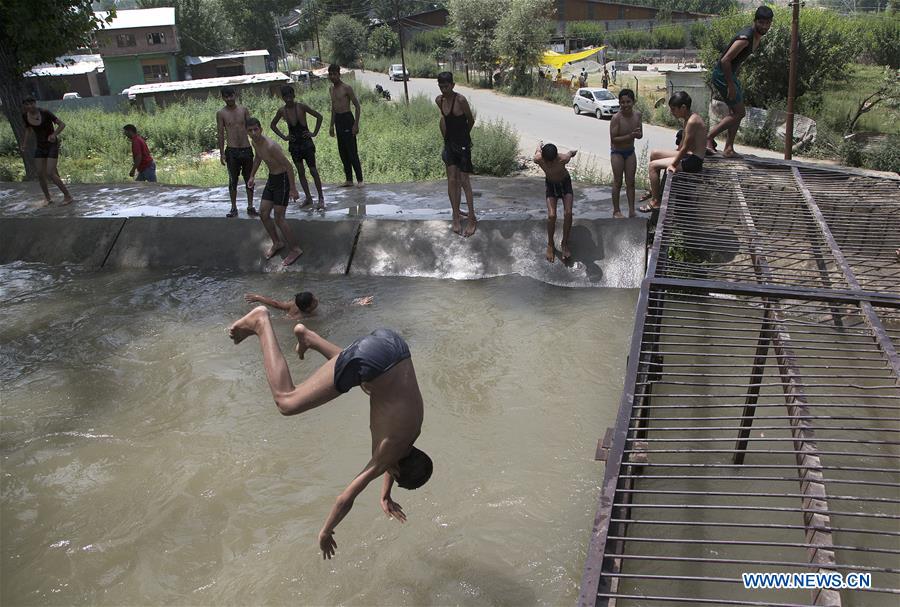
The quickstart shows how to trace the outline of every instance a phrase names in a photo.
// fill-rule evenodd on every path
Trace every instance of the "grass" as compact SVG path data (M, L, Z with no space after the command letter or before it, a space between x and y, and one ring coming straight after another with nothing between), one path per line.
M855 64L851 64L844 79L830 83L826 93L822 97L817 107L811 107L810 100L805 100L802 96L798 101L798 112L810 116L836 132L843 133L850 117L855 112L860 101L878 88L883 78L883 68L878 66ZM857 123L855 130L900 135L900 121L896 115L877 108L862 117Z
M61 176L70 183L104 183L129 181L128 172L131 166L130 145L121 132L123 124L134 123L147 141L157 163L157 176L161 183L203 186L221 186L228 180L217 156L208 152L217 150L215 113L222 105L220 98L212 97L201 101L185 101L150 114L135 110L124 113L108 113L92 109L58 112L67 126L62 136L63 145L59 168ZM385 183L442 179L446 173L440 157L443 143L440 136L438 111L431 100L422 95L412 98L409 105L380 101L369 91L359 91L362 108L359 148L366 181ZM519 139L509 126L501 123L477 123L473 131L473 162L476 174L504 176L514 171ZM302 93L299 98L324 115L322 130L317 138L317 162L324 181L336 182L344 179L335 141L328 136L328 92L323 88ZM22 180L24 172L9 125L3 122L0 126L0 180ZM263 124L265 133L271 137L268 124L281 103L277 98L260 95L245 95L242 101ZM266 174L264 165L259 177Z

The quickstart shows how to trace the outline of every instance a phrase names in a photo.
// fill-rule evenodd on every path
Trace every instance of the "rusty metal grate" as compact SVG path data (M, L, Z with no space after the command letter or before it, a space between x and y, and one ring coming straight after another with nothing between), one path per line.
M900 598L900 345L900 266L893 250L900 248L900 181L804 167L795 163L718 161L698 176L678 174L666 187L655 240L639 301L624 393L617 421L597 451L607 466L585 566L581 605L895 605ZM808 572L871 573L872 590L747 590L741 581L742 572Z

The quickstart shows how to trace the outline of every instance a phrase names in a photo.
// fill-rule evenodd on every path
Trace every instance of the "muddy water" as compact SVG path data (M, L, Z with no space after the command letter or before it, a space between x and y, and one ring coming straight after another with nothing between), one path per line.
M2 604L38 604L294 604L489 605L571 604L576 596L602 465L592 461L596 440L613 421L618 404L636 291L562 289L515 277L467 282L408 279L325 278L303 285L284 275L202 275L191 272L88 273L33 265L0 267L0 342L2 503ZM280 417L268 394L256 339L235 347L225 338L225 326L249 308L240 301L245 290L286 296L305 287L316 291L324 306L308 324L336 343L345 344L379 326L393 327L409 341L427 407L419 444L436 461L433 480L417 492L394 491L410 519L404 526L382 515L375 485L368 487L337 531L337 559L323 562L315 538L334 499L368 460L368 400L359 390L299 417ZM296 382L308 375L320 359L289 362ZM287 351L292 323L279 318L275 331ZM352 297L372 294L376 304L367 308L347 306Z

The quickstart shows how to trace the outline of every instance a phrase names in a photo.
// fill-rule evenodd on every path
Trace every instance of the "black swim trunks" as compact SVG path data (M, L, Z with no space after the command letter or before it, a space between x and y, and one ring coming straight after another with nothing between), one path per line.
M546 197L556 199L563 198L568 194L573 194L573 189L570 175L567 173L564 179L559 182L551 182L549 179L545 178L546 192Z
M262 196L262 200L269 200L276 206L288 206L290 191L290 181L287 172L279 174L270 174L267 180Z
M473 173L473 168L471 156L471 144L465 145L450 141L446 141L444 147L442 154L442 159L445 165L449 166L453 165L458 166L460 171L466 173Z
M379 329L354 342L339 354L335 363L334 378L334 387L343 394L364 382L372 381L386 372L398 363L411 357L408 346L401 336L389 329Z
M225 157L226 165L229 176L229 189L233 190L237 189L238 179L241 175L245 182L249 179L252 169L254 156L252 147L239 148L231 147L226 147L225 152Z
M692 154L687 154L681 161L681 170L686 173L698 173L702 172L703 162L703 158Z
M46 158L55 159L59 157L59 141L55 142L43 144L38 143L35 148L33 157L37 159L42 159Z
M312 138L304 138L298 140L290 141L288 147L290 153L293 160L296 164L305 161L310 170L316 169L316 163L315 154L316 148Z

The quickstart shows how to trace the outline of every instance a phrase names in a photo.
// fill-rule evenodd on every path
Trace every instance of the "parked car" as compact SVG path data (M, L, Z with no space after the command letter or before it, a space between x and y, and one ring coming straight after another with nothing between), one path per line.
M598 119L605 117L610 117L619 111L619 105L618 98L608 90L604 88L579 88L573 99L573 108L576 114L580 114L583 112L594 114Z
M392 64L389 69L388 73L390 80L394 81L401 80L409 80L409 71L407 70L404 71L402 64Z
M64 100L73 99L77 99L81 98L80 94L77 92L68 92L63 95L62 99Z

